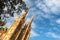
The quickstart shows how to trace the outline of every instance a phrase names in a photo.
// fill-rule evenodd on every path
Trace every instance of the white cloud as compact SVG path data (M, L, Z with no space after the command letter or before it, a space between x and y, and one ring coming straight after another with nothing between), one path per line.
M59 9L60 8L60 0L44 0L44 2L45 4L43 4L43 2L41 2L41 0L35 0L33 4L34 4L33 6L35 6L31 9L31 11L29 12L29 14L34 14L35 15L36 14L36 15L39 15L40 14L42 16L46 18L52 18L52 16L50 14L54 13L53 14L59 15L59 13L56 13L56 12L60 12L60 9ZM30 8L32 6L32 3L31 0L24 0L27 3L28 7L30 5ZM33 11L33 10L37 10L35 8L36 7L42 10L43 12L41 13L41 11ZM47 7L46 7L47 6ZM33 9L34 8L34 9ZM50 9L49 8L50 8ZM45 13L44 13L45 12ZM50 12L51 12L51 13Z
M60 19L57 19L56 22L58 24L60 24Z
M31 1L32 0L22 0L26 3L27 7L31 7L33 5Z
M60 10L59 7L60 9L60 0L44 0L45 5L44 3L43 5L43 1L42 3L40 0L37 0L35 3L37 8L38 7L40 9L44 12L45 12L45 18L46 16L51 17L50 14L52 14L52 13L57 15L59 15L60 13L59 14ZM40 14L41 14L41 13L40 12ZM50 13L50 12L51 12L51 13Z
M46 5L47 4L40 3L36 4L37 7L48 14L49 10L46 6Z
M31 25L32 28L36 28L36 25L33 21ZM26 25L30 20L30 18L27 18L26 23L25 21Z
M60 39L60 35L58 35L52 32L47 32L46 35L48 37L56 38Z
M40 35L38 34L32 30L31 31L30 37L36 37Z
M60 28L53 26L51 27L53 28L49 28L49 31L55 31L60 32Z
M56 0L55 1L54 3L54 0L46 0L43 2L45 2L47 6L52 7L54 7Z
M33 21L31 25L32 28L36 28L36 25Z
M45 0L46 5L50 8L53 13L56 14L56 12L59 12L60 8L59 10L60 6L60 0Z

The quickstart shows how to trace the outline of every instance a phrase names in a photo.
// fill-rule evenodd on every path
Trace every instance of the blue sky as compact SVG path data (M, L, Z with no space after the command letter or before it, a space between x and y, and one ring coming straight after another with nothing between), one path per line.
M30 40L60 40L60 0L25 0L26 3L29 8L30 8L28 13L28 17L32 17L30 16L35 15L34 22L33 20L32 26L31 35L29 39Z
M29 11L27 15L27 20L28 22L32 15L36 16L34 18L34 20L32 23L32 24L31 28L32 26L31 33L29 40L60 40L60 0L23 0L26 2L27 6L28 8L29 6ZM15 18L11 18L7 19L11 21L8 21L8 22L5 26L8 24L8 26L12 24L10 23L14 21L13 20L16 18L14 17Z

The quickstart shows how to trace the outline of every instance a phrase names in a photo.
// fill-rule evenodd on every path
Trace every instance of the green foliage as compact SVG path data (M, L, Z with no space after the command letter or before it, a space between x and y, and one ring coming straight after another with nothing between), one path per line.
M3 28L3 26L0 26L0 28Z
M0 28L4 28L6 29L8 28L4 26L0 26Z
M1 18L0 21L2 21Z

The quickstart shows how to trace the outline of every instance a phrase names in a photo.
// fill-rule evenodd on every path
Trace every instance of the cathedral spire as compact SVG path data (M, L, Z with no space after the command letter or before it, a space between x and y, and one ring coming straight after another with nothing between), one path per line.
M15 40L15 39L17 35L21 29L23 24L24 24L25 20L25 17L27 13L26 10L24 13L15 20L7 32L6 36L2 39L5 40L5 39L8 40ZM8 34L9 34L9 35L8 36ZM9 38L8 39L8 37L9 37ZM13 38L12 39L12 37L13 37Z
M21 15L21 18L25 18L28 12L28 9L26 9L24 13L24 14Z
M30 36L31 24L33 20L34 16L32 16L32 17L28 23L28 24L24 26L24 34L23 35L25 36L22 36L22 40L28 40L29 36Z

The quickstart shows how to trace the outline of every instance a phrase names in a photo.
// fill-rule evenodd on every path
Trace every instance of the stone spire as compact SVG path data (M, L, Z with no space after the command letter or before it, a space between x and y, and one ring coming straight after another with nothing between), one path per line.
M26 15L28 11L27 9L26 11L13 22L11 26L5 34L6 35L3 35L1 36L2 40L28 40L30 35L31 28L31 24L33 20L34 17L32 15L32 17L28 23L29 24L25 24L24 26L25 20Z
M28 40L29 36L30 36L31 24L33 20L34 17L32 15L32 17L27 25L25 25L20 34L18 38L16 39L19 40Z
M23 14L19 17L24 18L25 18L28 12L28 9L26 9L24 13L25 14Z
M5 40L15 40L15 39L21 28L25 21L25 19L27 12L26 11L14 21L12 25L7 32L3 39L3 40L7 39ZM13 37L13 38L12 39L12 37Z

